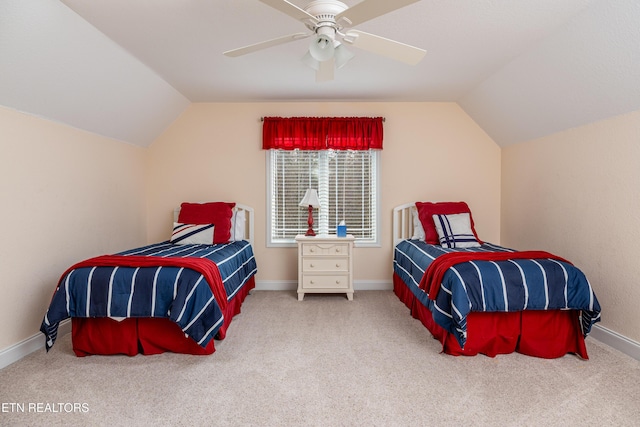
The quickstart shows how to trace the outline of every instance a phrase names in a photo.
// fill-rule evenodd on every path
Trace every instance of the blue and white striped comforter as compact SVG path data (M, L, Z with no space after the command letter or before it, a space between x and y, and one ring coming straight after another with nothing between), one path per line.
M513 312L525 310L544 310L567 309L581 310L581 328L585 336L590 332L592 325L600 320L600 306L588 280L578 268L568 263L550 259L517 259L502 261L471 261L457 264L446 271L437 297L433 301L419 285L426 269L437 256L450 252L515 252L510 249L487 243L475 248L457 249L447 249L437 245L431 245L419 240L404 240L397 245L394 252L394 271L404 281L420 303L426 306L432 313L435 322L454 335L463 349L467 334L466 317L471 312Z
M210 285L200 273L189 268L168 266L152 267L99 266L95 267L82 267L69 271L60 281L41 326L41 332L45 333L47 351L56 340L59 322L70 317L161 317L168 318L177 323L185 333L204 348L214 336L225 320L221 309L213 294ZM258 269L250 242L241 241L212 245L175 245L167 241L119 253L116 255L170 258L207 258L217 265L229 302Z

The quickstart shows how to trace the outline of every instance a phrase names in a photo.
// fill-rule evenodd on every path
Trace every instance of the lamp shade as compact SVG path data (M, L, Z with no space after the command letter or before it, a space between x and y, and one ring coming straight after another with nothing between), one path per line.
M310 52L307 51L307 52L302 59L301 59L304 64L312 68L317 71L320 69L320 61L317 60L311 56Z
M306 207L311 206L315 208L321 207L320 206L320 204L317 191L316 189L307 189L305 194L302 200L300 201L299 206L302 207Z
M336 68L340 69L350 60L355 56L354 54L345 48L343 44L338 44L335 48L335 52L334 56Z
M309 50L310 55L315 59L320 62L325 61L333 57L334 53L334 45L333 40L329 36L324 34L320 34L317 38L314 39L310 45Z

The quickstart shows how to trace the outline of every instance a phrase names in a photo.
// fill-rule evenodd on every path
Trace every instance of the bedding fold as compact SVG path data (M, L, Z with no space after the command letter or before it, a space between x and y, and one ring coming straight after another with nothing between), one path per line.
M443 277L447 270L454 265L469 261L501 261L517 259L553 259L570 264L570 262L560 257L544 251L536 251L500 252L497 251L493 252L452 252L443 254L437 257L428 267L423 277L420 282L420 288L426 291L431 300L435 300Z
M111 267L160 267L164 266L188 268L197 271L204 276L221 308L223 311L226 305L227 297L224 288L222 285L222 279L217 265L211 260L204 258L184 257L186 258L166 258L151 256L117 255L102 255L97 257L91 258L80 262L69 268L62 276L61 280L69 273L73 270L84 267L102 266Z

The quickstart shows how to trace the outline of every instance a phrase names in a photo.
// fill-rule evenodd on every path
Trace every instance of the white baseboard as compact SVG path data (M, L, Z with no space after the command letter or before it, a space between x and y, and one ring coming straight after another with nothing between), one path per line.
M285 281L281 280L275 281L267 280L256 280L256 290L265 290L288 291L297 291L297 280L292 280ZM354 283L354 291L363 290L392 290L393 286L391 281L378 281L356 280Z
M618 333L597 324L592 327L592 328L589 336L637 360L640 360L640 343L634 341Z
M393 283L390 281L384 281L362 280L355 280L354 283L354 290L360 290L367 291L371 290L382 291L389 291L393 290Z
M1 351L0 352L0 369L1 369L19 360L35 351L44 349L45 345L45 339L43 334L39 332L39 333ZM71 323L69 319L61 322L58 329L58 335L59 337L71 332Z
M280 291L293 291L297 290L297 281L293 280L274 280L276 281L268 280L256 280L255 290L259 290Z

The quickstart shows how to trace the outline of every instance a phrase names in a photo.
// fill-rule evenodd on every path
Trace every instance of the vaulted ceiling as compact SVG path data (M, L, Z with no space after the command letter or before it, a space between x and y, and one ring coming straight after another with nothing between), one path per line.
M222 55L227 50L307 30L302 23L258 0L91 0L3 0L0 4L0 105L137 145L148 146L191 102L362 101L456 101L501 147L640 109L640 3L636 0L422 0L358 25L357 29L426 49L428 54L414 67L355 47L348 47L356 56L329 81L315 82L315 71L300 62L311 39L298 40L235 58ZM302 9L308 0L289 0ZM361 1L342 0L350 8Z

